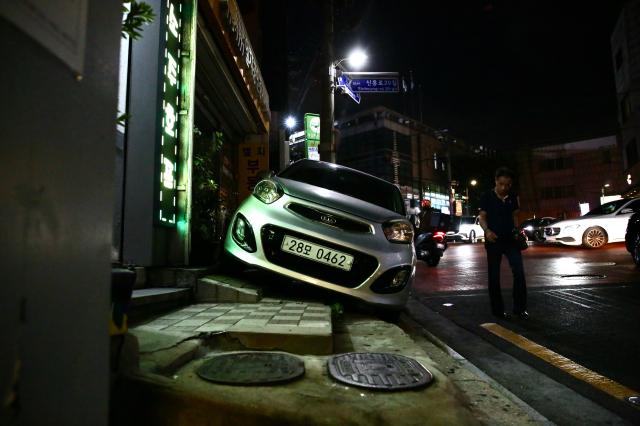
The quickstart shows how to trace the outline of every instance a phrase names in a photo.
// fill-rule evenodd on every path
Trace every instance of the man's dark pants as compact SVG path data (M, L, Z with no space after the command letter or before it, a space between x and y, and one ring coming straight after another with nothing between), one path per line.
M526 290L526 284L522 257L521 253L516 244L509 241L505 242L485 243L485 248L487 252L488 267L489 291L492 313L499 315L505 311L500 284L500 267L503 254L506 256L511 268L513 275L513 296L514 300L513 311L516 313L520 313L526 310L527 297Z

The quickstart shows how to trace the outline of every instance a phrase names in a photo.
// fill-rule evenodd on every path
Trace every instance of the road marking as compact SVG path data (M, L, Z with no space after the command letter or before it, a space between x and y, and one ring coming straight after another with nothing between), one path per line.
M584 367L561 355L522 336L495 323L483 323L481 327L539 358L567 373L576 378L585 382L618 399L625 401L628 397L640 394L640 393L624 386L612 380Z
M605 303L583 296L574 293L568 290L552 290L547 293L551 296L559 298L563 300L577 304L583 307L606 311L602 309L595 305L599 305L604 308L607 308L607 311L613 308L613 306L609 304ZM592 305L584 304L579 302L589 303Z
M588 309L593 309L598 310L604 312L606 312L606 310L599 308L595 306L587 305L574 300L573 300L565 295L561 295L550 292L546 293L552 297L558 298L558 299L575 304Z

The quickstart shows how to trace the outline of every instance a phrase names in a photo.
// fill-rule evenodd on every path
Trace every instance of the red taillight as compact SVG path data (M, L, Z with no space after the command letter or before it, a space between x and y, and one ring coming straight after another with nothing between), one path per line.
M433 239L439 242L441 242L443 241L445 237L445 233L440 231L439 231L435 233L433 238L435 238Z

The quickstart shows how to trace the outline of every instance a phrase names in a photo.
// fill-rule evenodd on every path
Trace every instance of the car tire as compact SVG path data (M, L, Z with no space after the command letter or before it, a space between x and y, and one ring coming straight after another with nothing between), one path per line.
M470 231L469 236L468 242L472 244L475 244L477 241L476 235L474 230Z
M545 241L544 240L544 238L541 232L542 231L535 231L533 235L534 239L534 241L539 242Z
M584 233L582 238L582 242L585 247L594 249L595 248L599 248L605 245L608 241L608 237L605 230L602 228L597 226L588 228Z
M442 257L436 256L430 256L425 259L428 266L433 267L437 266L438 265L441 258Z
M640 236L637 236L634 241L632 247L632 252L631 252L633 260L636 266L640 267Z

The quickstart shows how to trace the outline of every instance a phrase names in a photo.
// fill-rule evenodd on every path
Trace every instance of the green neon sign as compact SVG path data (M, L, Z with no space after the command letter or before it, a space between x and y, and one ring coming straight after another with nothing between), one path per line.
M171 225L176 225L177 203L177 170L179 123L178 115L181 108L180 100L180 57L182 22L182 5L180 0L166 0L164 14L165 19L163 36L165 43L163 58L163 70L160 141L158 206L158 220L160 224Z

